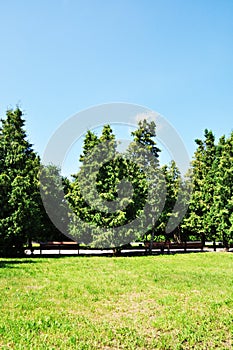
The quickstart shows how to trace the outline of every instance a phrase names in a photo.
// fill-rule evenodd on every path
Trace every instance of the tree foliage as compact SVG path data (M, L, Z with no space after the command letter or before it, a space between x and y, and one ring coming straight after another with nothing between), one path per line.
M38 180L37 175L39 168L40 160L36 153L33 151L32 146L26 139L26 133L24 129L24 123L21 110L18 108L14 110L8 110L5 119L1 120L2 124L0 135L0 199L1 203L0 224L0 240L3 251L3 253L13 249L17 253L22 253L24 244L33 236L39 232L40 224L40 210L38 202Z
M35 238L41 241L66 241L69 234L69 208L65 200L65 195L66 187L69 186L69 182L67 178L61 176L60 170L57 166L53 165L46 165L48 166L40 165L39 177L40 193L39 201L41 212L40 210L40 215L41 223L40 232Z
M217 145L215 143L215 139L212 131L205 130L204 137L204 141L200 140L195 140L198 146L192 163L192 170L190 178L193 190L188 213L183 222L183 229L188 231L197 238L202 238L215 241L218 240L222 242L227 249L233 238L233 218L232 214L233 210L233 193L232 189L233 177L233 135L226 139L225 136L221 137Z
M166 239L175 239L178 241L182 241L183 237L180 226L175 224L183 207L186 206L186 199L188 190L186 189L184 180L174 160L172 160L170 164L162 166L162 171L164 175L166 186L166 199L163 211L159 220L157 231L158 235L166 236ZM166 233L169 221L175 227L170 232ZM175 206L179 199L179 204L177 208Z
M80 159L81 165L71 181L60 176L60 170L54 165L42 166L39 158L28 141L24 127L25 123L20 108L8 110L5 118L1 120L0 137L0 253L5 255L9 252L19 254L23 252L25 244L35 240L62 240L70 238L94 247L118 247L138 239L162 239L167 238L182 241L189 238L219 241L228 249L233 242L233 131L227 139L224 135L216 144L212 131L205 129L203 140L196 139L197 147L188 173L185 179L181 175L175 161L161 167L159 160L160 151L156 143L156 123L145 120L138 122L138 127L132 134L132 141L122 155L118 152L116 138L110 126L105 125L100 136L89 130L86 134ZM184 220L179 224L180 213L190 204ZM191 190L191 199L188 198ZM168 230L169 223L172 228Z
M74 180L70 185L66 197L76 215L72 217L72 222L70 226L70 233L77 240L93 246L102 247L118 247L124 243L128 243L135 238L135 232L128 225L132 220L136 219L142 210L147 192L145 174L140 171L139 167L128 158L120 156L118 152L115 137L109 125L105 125L99 138L89 130L85 137L83 153L80 158L82 164L78 173L73 176Z
M220 138L217 148L217 154L215 162L213 164L213 175L215 180L213 194L214 194L213 205L210 211L210 213L212 220L212 227L214 228L214 232L217 239L223 242L224 246L228 249L229 245L233 243L233 175L233 131L228 139L223 138L225 137Z
M183 227L192 235L199 239L203 239L204 240L211 237L212 229L212 220L209 214L213 201L214 179L212 176L212 167L216 157L216 150L214 134L206 129L204 133L204 141L197 139L195 141L197 145L197 149L194 155L194 158L191 165L191 172L192 194L189 205L189 209L187 217L185 218Z

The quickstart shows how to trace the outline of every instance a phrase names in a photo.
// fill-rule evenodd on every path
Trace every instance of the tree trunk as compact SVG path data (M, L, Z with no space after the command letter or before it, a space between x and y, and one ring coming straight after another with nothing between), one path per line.
M154 218L153 220L153 224L152 228L151 237L149 249L149 255L152 255L152 251L154 239L155 233L154 222Z
M215 252L216 250L216 239L213 240L213 246Z

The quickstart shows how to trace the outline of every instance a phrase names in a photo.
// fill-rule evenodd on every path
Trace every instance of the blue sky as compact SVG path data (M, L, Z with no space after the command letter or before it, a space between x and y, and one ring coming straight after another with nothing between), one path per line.
M41 156L51 135L64 120L81 110L97 104L112 102L127 102L145 106L162 114L175 128L182 138L191 157L195 149L194 139L202 137L204 128L212 129L217 138L232 131L233 101L233 0L178 0L144 1L132 0L106 1L52 0L48 1L10 0L0 2L0 115L4 115L6 109L19 104L25 112L26 128L30 141L34 144L34 148Z

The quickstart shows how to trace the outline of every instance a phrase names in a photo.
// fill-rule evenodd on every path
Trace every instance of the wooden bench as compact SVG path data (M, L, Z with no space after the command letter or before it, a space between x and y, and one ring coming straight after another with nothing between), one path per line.
M152 242L152 250L153 249L160 249L160 250L163 254L164 250L165 249L167 249L169 251L173 249L182 249L185 251L188 249L192 249L196 250L197 249L203 251L203 245L201 241L190 241L186 242L180 242L182 243L174 242ZM144 243L145 247L145 252L148 253L150 249L151 243L151 242L148 241Z
M145 253L148 253L150 249L150 247L153 249L160 249L161 253L163 253L165 248L169 249L169 243L165 242L155 242L155 241L151 243L150 241L146 241L145 243L144 241L145 249Z
M40 248L39 246L40 252L41 255L43 250L58 250L60 255L61 250L78 250L78 255L79 253L80 246L79 243L70 241L72 242L40 242Z
M182 243L172 242L170 244L170 249L184 249L185 252L188 249L192 249L197 250L195 249L202 250L203 250L203 245L201 241L189 241L187 242L180 242Z

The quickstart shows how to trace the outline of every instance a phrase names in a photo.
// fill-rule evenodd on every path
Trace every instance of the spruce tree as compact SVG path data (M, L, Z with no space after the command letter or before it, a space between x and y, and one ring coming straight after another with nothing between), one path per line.
M159 235L158 227L160 222L160 216L165 203L166 193L165 177L160 168L159 157L160 150L157 146L155 138L156 136L156 126L154 122L151 122L145 119L146 120L139 121L137 130L131 133L135 140L129 145L128 153L132 162L137 165L142 173L145 173L145 180L147 191L147 195L146 200L142 203L147 205L148 209L145 214L145 218L141 220L142 227L141 229L144 234L141 238L148 240L150 240L150 254L152 250L152 244L156 235Z
M22 254L23 250L23 245L34 236L38 232L40 225L40 210L38 200L39 191L38 190L38 178L37 176L40 162L37 154L33 151L32 146L27 140L27 136L24 127L25 122L22 117L22 112L18 107L14 110L8 110L6 114L6 118L1 120L2 124L0 132L0 197L2 209L0 215L0 242L3 254L11 254L13 253Z
M115 136L112 131L109 125L105 125L103 129L100 138L90 131L87 132L84 142L84 148L80 160L82 164L78 173L74 175L74 180L68 189L66 197L70 204L72 209L76 216L72 216L72 222L70 226L70 233L77 240L96 247L107 247L120 248L121 245L135 239L135 235L131 229L127 226L132 220L136 219L142 209L147 190L145 176L140 170L138 166L132 162L126 157L122 156L117 152Z
M216 150L215 139L212 132L206 129L204 133L204 141L197 139L195 141L198 146L193 158L191 171L192 193L189 208L187 215L183 222L183 228L197 239L202 239L203 243L207 238L212 240L212 220L209 214L213 205L214 195L214 186L215 186L213 174L213 164L216 158Z
M213 207L211 213L212 221L212 225L214 228L215 234L215 238L223 242L225 248L228 250L230 246L233 242L233 189L232 185L233 181L233 131L229 138L225 139L225 137L220 138L217 149L217 154L216 161L214 164L215 179L214 194L214 200Z
M180 172L174 160L173 160L167 165L163 165L162 170L166 183L166 189L167 193L166 195L166 199L163 211L159 220L159 223L157 227L157 235L165 235L165 238L168 239L172 238L178 241L182 241L183 239L181 231L180 225L176 226L170 233L166 233L166 229L168 225L168 222L175 223L177 218L179 217L179 211L182 207L186 205L186 199L185 194L186 196L186 191L184 181L181 176ZM175 209L175 205L178 199L180 193L179 201L180 199L179 208Z
M39 174L40 194L39 198L40 210L40 219L41 225L40 230L37 234L35 238L36 240L45 241L66 241L69 235L69 231L68 227L69 223L69 208L64 198L66 190L69 186L69 180L66 178L61 176L60 170L57 166L53 165L46 165L48 166L41 165L40 168Z

